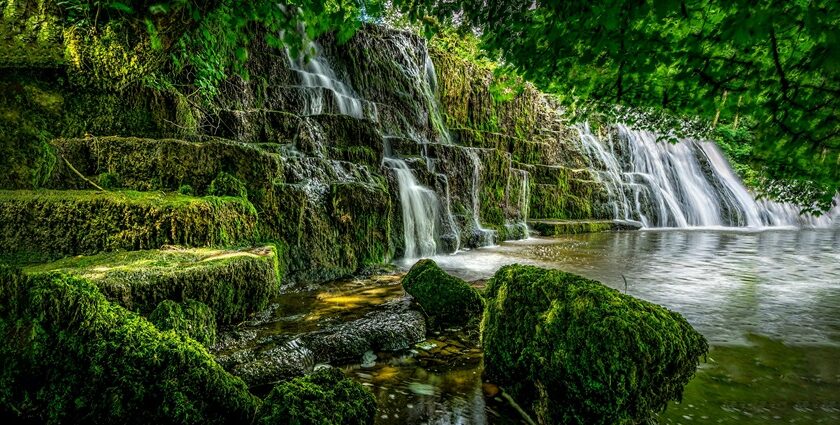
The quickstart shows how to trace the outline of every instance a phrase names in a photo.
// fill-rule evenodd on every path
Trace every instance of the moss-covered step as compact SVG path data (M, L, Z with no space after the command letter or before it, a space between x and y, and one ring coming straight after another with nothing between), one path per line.
M211 183L223 172L233 176L247 184L252 192L274 180L283 180L284 162L281 156L267 151L256 145L219 139L196 142L173 139L158 139L127 137L90 137L78 139L57 139L50 142L59 158L47 186L58 189L79 189L90 188L89 184L77 175L76 171L86 176L95 178L104 173L116 176L118 186L135 190L161 190L174 191L183 186L190 186L196 194L208 194Z
M543 236L554 236L564 234L571 234L592 233L615 230L636 230L641 227L636 223L618 220L529 220L528 227Z
M655 412L662 411L670 400L680 400L684 387L694 375L700 359L708 350L707 341L680 314L659 306L621 293L598 282L565 272L528 266L513 265L501 268L488 283L485 294L487 299L481 328L486 379L501 386L542 424L631 424L650 423Z
M251 203L241 198L221 197L207 197L201 198L170 194L125 191L117 192L73 191L0 191L0 256L14 257L23 262L38 262L70 255L91 254L107 251L157 249L165 245L179 245L197 247L222 246L253 246L258 237L257 224L257 212Z
M278 294L282 272L276 249L270 246L261 248L234 251L205 248L184 249L174 247L158 250L108 253L68 258L52 263L27 267L23 270L28 274L35 275L56 272L80 276L94 283L107 298L133 311L148 315L164 300L182 301L191 300L200 301L211 308L220 324L230 323L245 320L250 314L264 309L272 296Z

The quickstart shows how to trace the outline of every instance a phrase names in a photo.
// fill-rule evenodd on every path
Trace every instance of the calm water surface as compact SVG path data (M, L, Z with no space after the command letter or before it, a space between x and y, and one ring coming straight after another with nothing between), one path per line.
M713 423L746 424L779 423L840 423L840 230L821 230L744 232L720 230L652 231L591 234L516 242L435 258L444 269L468 280L488 279L501 265L517 263L554 267L602 281L609 286L680 312L709 340L712 347L708 360L688 386L682 403L673 403L660 418L661 423ZM353 365L345 370L373 389L380 401L379 423L448 423L467 424L524 422L513 407L503 399L492 384L481 382L481 360L474 347L456 333L444 333L406 353L394 355L381 354L375 367L366 369Z

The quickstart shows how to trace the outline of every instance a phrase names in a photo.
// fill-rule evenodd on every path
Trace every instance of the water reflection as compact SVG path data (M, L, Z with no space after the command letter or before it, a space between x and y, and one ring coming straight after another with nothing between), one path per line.
M467 279L489 278L500 266L517 262L558 268L598 280L617 289L678 311L714 344L746 344L746 334L759 334L790 344L840 344L840 230L822 230L743 232L701 230L697 231L653 231L587 234L548 239L534 239L437 258L442 267Z

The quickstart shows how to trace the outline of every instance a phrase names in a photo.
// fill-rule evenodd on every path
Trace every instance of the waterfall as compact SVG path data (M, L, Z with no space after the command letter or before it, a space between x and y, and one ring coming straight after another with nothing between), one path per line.
M437 251L437 224L439 216L439 205L436 192L419 184L407 163L401 159L385 157L383 161L394 173L398 181L403 220L403 229L405 244L405 252L404 257L409 258L429 257L435 255Z
M616 125L615 134L609 137L600 138L593 134L587 124L578 125L581 146L598 180L606 190L615 219L638 221L647 228L730 227L758 228L772 226L828 226L832 224L832 213L819 217L800 215L796 206L769 201L757 201L738 178L719 149L713 142L685 139L677 143L659 142L657 134L631 129L624 125Z
M331 94L333 102L339 113L361 119L365 118L365 104L371 109L370 115L375 118L376 112L374 104L361 100L352 88L339 79L327 60L321 52L320 46L316 43L312 43L313 54L307 59L303 55L295 60L287 49L286 53L290 68L298 77L300 86L303 90L304 104L301 113L303 115L317 115L330 112L329 106L325 93Z
M529 174L526 170L521 170L521 181L520 198L519 207L522 218L521 224L524 229L524 238L526 239L530 238L530 232L527 224L530 196Z
M467 148L465 150L472 163L471 199L473 214L472 214L474 245L479 247L493 245L495 242L495 231L483 228L480 222L480 182L481 164L476 148Z

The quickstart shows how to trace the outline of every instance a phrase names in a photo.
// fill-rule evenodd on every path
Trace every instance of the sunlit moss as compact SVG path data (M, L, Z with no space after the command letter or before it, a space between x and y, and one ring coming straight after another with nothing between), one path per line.
M219 323L231 323L244 320L251 314L265 308L271 298L278 294L283 270L279 267L278 254L274 246L250 250L234 251L214 249L182 249L174 248L162 250L122 252L68 258L57 262L29 267L24 270L30 274L60 272L81 276L95 283L107 298L133 311L148 315L165 300L183 301L190 299L202 302L210 307Z

